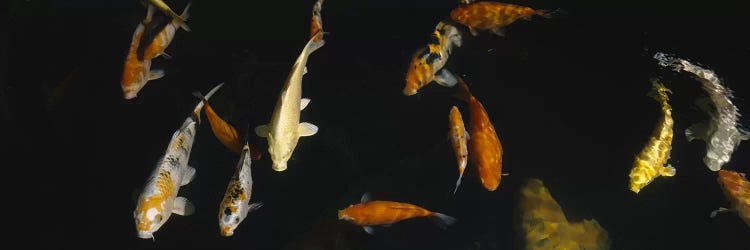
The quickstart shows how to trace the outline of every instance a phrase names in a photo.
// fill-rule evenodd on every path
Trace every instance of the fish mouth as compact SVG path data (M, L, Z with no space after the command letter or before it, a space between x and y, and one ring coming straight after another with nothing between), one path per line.
M142 239L154 239L153 235L154 234L149 232L143 231L139 231L138 233L138 237Z
M272 169L278 172L281 172L286 170L287 168L287 163L278 163L274 162L272 165Z
M225 227L221 228L221 234L226 237L228 237L233 236L234 232L234 230L229 228L230 227Z
M124 94L124 98L127 100L129 100L137 97L137 94L133 92L127 92Z
M417 92L417 90L416 89L404 88L403 90L403 94L407 96L415 95Z

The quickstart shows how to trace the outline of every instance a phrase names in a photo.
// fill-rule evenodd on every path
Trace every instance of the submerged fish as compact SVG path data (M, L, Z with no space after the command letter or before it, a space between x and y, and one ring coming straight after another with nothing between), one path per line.
M656 178L660 176L665 176L670 177L676 175L676 169L670 165L666 165L670 155L671 146L673 138L673 127L674 123L671 114L671 107L668 102L669 99L667 93L673 93L658 81L652 80L653 90L649 93L660 105L662 114L645 147L636 157L629 175L630 179L630 190L637 193Z
M477 168L481 183L489 191L493 191L497 189L500 183L502 172L502 146L493 125L490 120L488 115L482 104L472 95L463 79L459 77L458 79L460 87L459 92L459 97L469 103L470 117L470 121L469 132L470 138L468 146L469 158Z
M161 0L148 0L148 1L147 5L152 6L154 6L175 20L174 22L175 22L183 29L187 31L191 30L187 25L185 22L187 20L182 16L177 15L166 3Z
M702 87L707 93L710 99L710 105L704 103L700 107L710 115L710 120L695 124L686 129L685 134L688 140L700 139L706 142L706 154L703 160L709 169L713 171L717 171L721 169L723 165L730 161L732 154L742 140L746 140L750 139L750 133L739 128L738 122L740 115L737 107L732 103L733 95L731 90L724 86L719 78L713 71L699 67L686 60L677 58L661 53L657 53L653 56L661 66L671 68L678 72L684 71L692 74L693 77L701 83Z
M138 50L140 58L149 60L153 59L162 55L166 55L164 51L169 45L172 41L179 27L179 23L176 18L172 20L172 21L165 26L155 35L151 41L144 41L140 44L147 44L147 47L139 47ZM183 10L182 14L180 16L185 20L187 20L189 16L188 12L191 5L190 1Z
M153 6L149 5L147 11L147 16L137 27L133 35L128 53L126 57L123 73L120 84L125 98L127 100L136 98L138 93L145 85L149 81L161 78L164 74L163 70L150 70L151 66L151 59L139 59L138 55L138 51L145 28L151 21L153 14L155 10Z
M386 226L403 220L420 217L428 217L433 218L436 223L443 228L451 225L457 222L455 218L440 213L432 212L418 206L406 203L387 201L370 201L369 194L364 194L361 199L361 203L353 205L338 211L338 219L348 221L356 225L362 226L364 230L370 234L374 234L374 229L370 226L382 225Z
M504 28L519 19L531 20L532 17L537 16L548 18L552 17L552 12L544 10L536 10L529 7L511 4L489 1L484 1L472 2L461 4L452 10L450 14L451 19L469 28L469 29L474 36L478 35L477 30L488 30L500 36L504 36Z
M467 164L468 152L467 145L467 141L469 137L469 133L466 131L462 117L460 112L456 106L453 106L450 111L449 118L451 140L456 157L459 171L459 175L454 192L455 193L460 185L463 174Z
M301 92L302 77L307 71L305 66L309 55L324 45L325 41L314 42L316 37L314 34L309 40L294 64L278 99L269 124L256 127L255 132L259 137L267 138L268 142L268 151L272 161L272 169L276 171L285 171L287 168L287 163L291 156L301 136L311 136L317 133L318 127L310 123L304 122L300 124L300 111L304 109L309 103L310 99L301 99Z
M234 231L241 222L246 218L248 213L258 209L263 205L260 202L250 203L253 181L251 171L251 163L250 148L247 142L243 147L240 159L236 167L236 170L228 186L223 199L220 205L218 217L221 235L228 237L233 235Z
M242 148L238 134L236 130L233 126L222 119L214 110L210 105L207 99L198 92L194 92L193 95L201 99L205 107L204 112L209 120L209 124L215 137L226 147L231 151L241 155L242 153ZM255 146L251 146L250 149L252 160L258 160L261 158L261 154Z
M421 88L433 81L443 86L452 87L457 83L456 77L448 70L443 68L448 60L451 53L454 47L459 47L463 44L461 34L455 26L445 21L440 21L431 35L431 39L427 47L418 49L413 55L407 73L405 86L403 90L403 95L410 96L416 94Z
M137 232L139 238L154 238L153 233L163 225L173 213L181 215L189 215L193 213L195 207L184 197L177 197L180 187L189 184L194 177L196 170L188 165L188 162L196 132L203 103L199 102L194 109L191 115L185 120L181 126L173 135L163 157L158 162L156 167L147 181L139 198L133 214ZM215 87L205 97L210 98L223 84L223 82Z
M323 39L322 24L322 19L321 15L322 5L324 1L325 0L318 0L314 5L312 15L311 25L310 29L311 37L314 37L314 42L319 42Z
M744 173L739 173L727 170L719 170L717 180L724 194L731 204L731 209L724 208L722 207L711 213L711 217L715 217L720 212L736 212L743 221L750 227L750 185Z

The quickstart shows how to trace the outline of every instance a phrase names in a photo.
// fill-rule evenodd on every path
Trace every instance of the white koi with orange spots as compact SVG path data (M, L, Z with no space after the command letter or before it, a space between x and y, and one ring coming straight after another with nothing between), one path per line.
M235 173L228 186L219 208L219 214L218 216L221 235L228 237L233 235L236 228L247 216L249 212L259 209L263 203L249 203L251 197L253 181L252 179L251 168L252 159L250 146L246 143L243 147L241 157L237 165Z

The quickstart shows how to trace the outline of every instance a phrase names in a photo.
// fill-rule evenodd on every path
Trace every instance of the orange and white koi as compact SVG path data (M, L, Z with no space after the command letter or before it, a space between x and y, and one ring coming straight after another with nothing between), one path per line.
M676 175L676 169L667 163L670 157L671 146L673 138L673 130L674 122L671 115L671 106L668 102L669 99L667 94L672 92L658 81L652 80L653 90L649 93L660 105L662 114L657 125L654 129L649 139L647 144L636 157L629 175L630 181L629 185L631 190L637 194L639 191L658 177L663 176L670 177Z
M457 83L455 76L448 70L443 68L448 60L451 53L454 47L459 47L463 44L461 34L455 26L445 21L441 21L435 28L431 36L431 39L427 46L419 49L413 55L407 73L405 86L403 90L403 95L410 96L416 94L421 88L433 81L443 86L452 87Z
M444 228L455 223L456 219L447 215L430 211L415 205L406 203L387 201L370 201L369 194L365 193L361 199L361 203L353 205L338 211L338 219L348 221L356 225L362 226L366 232L373 235L374 229L370 226L383 225L389 225L403 220L420 217L428 217L433 218L438 225Z
M178 16L166 3L161 0L148 0L148 1L147 5L154 6L175 20L174 22L175 22L182 28L187 31L191 30L187 25L185 22L188 21L182 16Z
M454 195L458 188L461 183L461 179L467 164L468 158L467 140L469 137L469 133L466 131L462 117L460 112L456 106L453 106L450 111L449 118L451 140L456 157L459 171L459 176L454 191Z
M477 168L481 183L489 191L493 191L497 189L500 183L502 167L502 146L493 125L490 120L488 115L482 104L472 95L463 79L459 77L458 79L460 87L458 96L462 99L468 102L470 113L470 127L469 131L470 137L468 148L471 161Z
M255 203L249 203L251 197L253 181L251 171L251 159L250 146L246 143L242 149L242 153L234 174L228 186L223 199L220 205L218 218L221 235L228 237L233 235L235 230L240 223L246 218L248 213L258 209L263 205L259 202Z
M156 167L147 181L139 198L135 209L133 213L138 237L155 239L153 235L168 219L173 213L181 215L189 215L193 213L195 207L184 197L177 197L180 187L190 183L194 177L196 170L187 165L196 133L196 124L200 122L200 112L204 104L200 101L191 114L173 135L163 157L158 162ZM210 98L223 84L223 82L215 87L205 97Z
M477 30L488 30L500 36L504 36L504 28L519 19L531 20L532 17L537 16L548 18L552 17L551 11L542 10L536 10L529 7L511 4L489 1L480 1L461 4L450 12L451 19L469 28L474 37L478 35Z
M318 42L319 42L323 39L322 24L322 19L321 15L322 5L324 1L325 0L318 0L314 5L312 13L310 32L311 36L315 38L313 41L317 43Z
M135 98L140 90L149 81L161 78L164 74L163 70L150 70L151 66L151 60L143 59L139 59L138 50L146 26L150 23L155 10L153 6L149 4L147 11L147 16L137 27L133 35L129 50L125 60L125 64L121 81L121 86L125 99L127 100Z
M745 174L727 170L719 170L717 180L724 194L731 204L731 209L721 207L711 213L711 217L715 217L720 212L728 212L732 211L737 213L742 220L750 227L750 183L746 177Z
M155 35L151 41L142 41L149 44L145 47L139 47L139 54L140 58L150 60L157 57L161 55L166 55L164 52L169 45L172 41L175 35L176 31L180 28L180 24L178 19L172 19L172 21L165 26L160 32ZM183 10L182 14L180 16L183 20L187 20L189 16L189 12L188 12L192 2L189 2ZM183 30L186 26L182 26ZM141 43L142 46L144 43Z

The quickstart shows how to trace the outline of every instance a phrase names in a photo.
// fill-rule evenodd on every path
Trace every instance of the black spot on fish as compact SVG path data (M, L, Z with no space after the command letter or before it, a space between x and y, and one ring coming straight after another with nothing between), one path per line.
M428 64L433 64L436 60L441 59L440 55L436 53L429 53L429 55L425 58L425 62Z
M434 45L440 45L440 39L434 32L433 35L432 33L428 42L429 44Z
M231 215L231 209L228 207L226 207L223 212L225 216L227 216Z
M144 55L147 48L151 43L166 26L170 22L166 17L159 15L155 15L159 12L157 11L149 23L144 23L144 31L139 42L137 50L137 57L140 61L144 60Z

